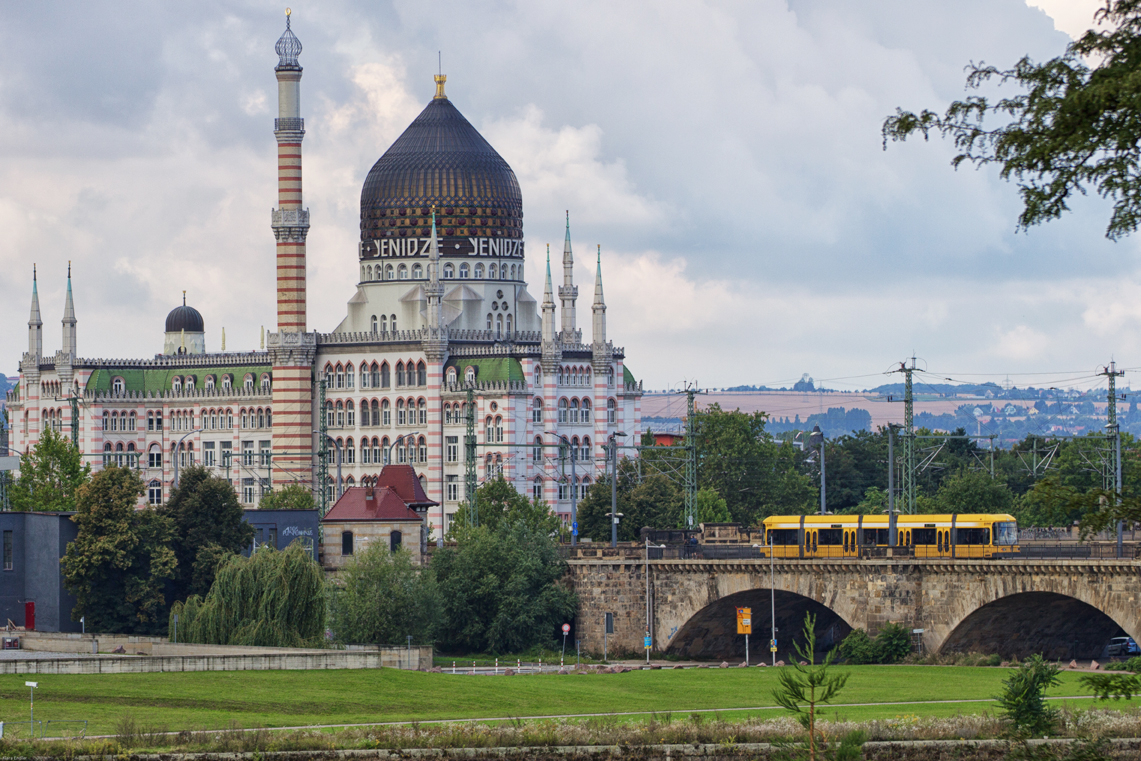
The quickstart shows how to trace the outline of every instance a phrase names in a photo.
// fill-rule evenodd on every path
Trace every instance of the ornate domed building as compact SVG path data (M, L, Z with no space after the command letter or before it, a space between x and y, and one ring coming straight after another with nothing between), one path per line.
M578 326L569 215L563 250L559 324L548 254L541 302L527 290L522 191L511 167L463 116L445 93L445 76L437 76L435 97L367 173L360 199L359 269L346 284L346 317L329 332L310 331L307 322L306 240L311 218L303 205L300 43L288 26L276 47L279 111L273 127L278 147L278 202L270 217L276 242L277 330L267 334L262 351L228 352L206 352L204 319L184 302L167 316L163 353L152 360L91 360L77 358L70 281L64 320L64 349L53 357L44 356L36 290L19 387L9 395L15 447L25 451L48 425L71 432L84 452L144 470L150 503L163 502L180 467L200 462L233 481L244 503L253 505L270 486L298 482L312 486L322 506L329 506L345 488L367 482L388 462L414 465L427 496L440 505L429 510L428 520L442 533L471 488L500 474L526 496L544 499L568 520L584 491L607 467L606 444L619 432L630 438L639 435L641 388L625 366L624 352L607 339L600 256L596 268L589 343Z

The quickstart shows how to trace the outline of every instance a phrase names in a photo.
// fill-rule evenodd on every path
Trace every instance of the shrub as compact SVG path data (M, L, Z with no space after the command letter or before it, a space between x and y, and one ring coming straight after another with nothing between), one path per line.
M1045 689L1060 684L1059 668L1036 654L1028 658L1004 683L1003 693L996 698L1003 710L1003 716L1012 726L1016 733L1034 736L1050 734L1059 717L1058 710L1047 707L1044 698Z
M839 646L840 655L848 663L858 665L876 663L875 643L863 629L853 629Z
M906 628L898 624L889 623L878 633L875 639L875 655L877 663L889 664L898 662L907 656L911 649L910 633Z

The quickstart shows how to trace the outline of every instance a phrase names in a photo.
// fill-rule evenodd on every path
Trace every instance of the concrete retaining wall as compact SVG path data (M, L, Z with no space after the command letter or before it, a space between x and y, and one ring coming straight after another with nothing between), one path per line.
M432 667L433 647L363 646L342 650L225 646L169 642L166 638L91 634L27 632L19 634L21 650L34 652L73 653L84 656L76 659L61 658L0 661L0 673L30 673L61 674L208 671L396 668L407 670L426 670ZM116 656L106 655L121 646L126 655Z

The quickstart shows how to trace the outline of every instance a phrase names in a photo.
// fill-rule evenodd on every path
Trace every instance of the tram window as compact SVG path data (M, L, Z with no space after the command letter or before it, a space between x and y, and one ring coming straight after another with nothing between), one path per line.
M871 529L865 528L863 531L864 545L887 545L889 542L889 529Z
M912 537L914 545L932 545L937 543L937 530L930 528L918 528L912 530Z
M844 542L843 529L832 528L818 530L819 540L819 544L824 545L842 545Z
M815 552L818 548L818 532L813 532L812 537L812 550Z
M799 545L799 529L769 529L768 536L773 545Z
M990 531L986 528L959 528L957 531L957 540L958 544L967 545L988 545L990 542Z
M1013 545L1018 543L1018 530L1016 522L1001 522L995 524L995 545Z

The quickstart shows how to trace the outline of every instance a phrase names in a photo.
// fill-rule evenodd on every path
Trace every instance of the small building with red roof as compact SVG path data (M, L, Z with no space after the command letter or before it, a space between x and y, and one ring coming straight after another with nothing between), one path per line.
M362 485L348 488L321 521L323 536L321 547L321 563L326 570L335 571L342 567L357 553L377 542L383 542L392 552L402 546L411 551L414 563L420 564L426 552L428 529L426 518L428 509L439 504L427 497L420 480L411 465L387 465L378 475L362 477Z

